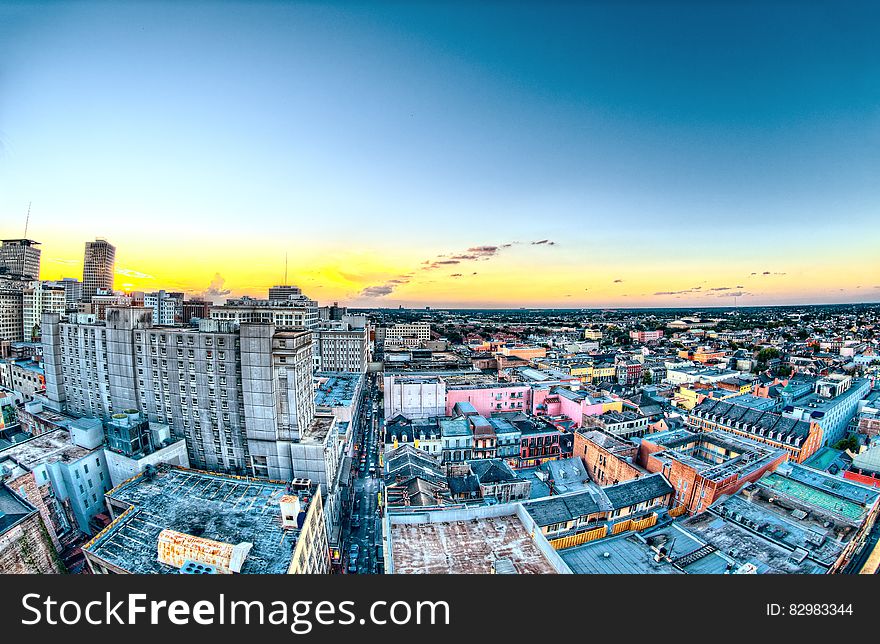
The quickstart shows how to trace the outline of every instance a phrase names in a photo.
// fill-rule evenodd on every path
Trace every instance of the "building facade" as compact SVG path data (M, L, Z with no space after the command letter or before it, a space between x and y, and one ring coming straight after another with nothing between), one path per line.
M24 279L38 280L40 275L41 251L38 247L41 243L28 239L8 239L0 241L0 273Z
M97 239L93 242L86 242L84 254L83 275L83 300L89 303L99 290L112 291L114 282L115 268L115 246L102 239Z
M174 436L186 439L190 463L196 468L284 480L293 477L291 446L314 421L311 338L308 330L279 330L270 324L232 324L203 319L197 327L153 327L151 308L110 308L105 322L61 320L57 314L45 314L43 339L48 401L56 408L78 415L106 418L129 409L141 409L151 422L168 424Z

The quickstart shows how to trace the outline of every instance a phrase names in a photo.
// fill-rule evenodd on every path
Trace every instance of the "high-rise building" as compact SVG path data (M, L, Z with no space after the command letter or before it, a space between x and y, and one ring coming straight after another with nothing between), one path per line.
M150 422L166 423L175 437L185 438L190 462L195 468L283 480L298 476L293 444L306 441L315 431L311 333L306 330L282 330L270 324L234 323L202 319L198 326L153 327L151 308L108 308L105 322L95 321L93 316L62 320L58 314L44 314L42 332L47 399L54 408L81 416L109 417L129 409L142 409Z
M24 339L23 332L22 314L23 306L23 291L16 288L7 288L5 284L0 284L0 340L12 342L19 342Z
M171 325L183 320L183 302L184 294L179 292L167 292L161 289L160 291L144 294L144 306L148 307L153 309L153 324L158 325Z
M277 286L270 287L268 293L268 299L271 301L284 301L293 298L297 298L303 295L299 287L291 285L275 285Z
M65 293L65 309L68 311L75 311L77 307L77 303L82 300L83 294L83 286L82 282L75 278L64 277L60 280L50 281L44 282L48 285L58 287L63 289Z
M42 312L64 313L66 309L66 294L63 288L55 286L53 282L46 282L34 281L29 288L24 290L22 294L22 336L25 341L30 341L39 337Z
M338 322L329 328L323 328L313 331L313 338L315 358L315 368L319 371L364 373L368 367L369 357L369 330L367 326L360 328L354 328L347 324Z
M93 242L86 242L85 247L83 271L83 300L89 303L100 288L109 292L113 289L115 265L115 247L105 240L97 239Z
M40 259L41 251L38 247L41 243L28 239L9 239L0 241L0 273L25 279L39 279L40 271Z

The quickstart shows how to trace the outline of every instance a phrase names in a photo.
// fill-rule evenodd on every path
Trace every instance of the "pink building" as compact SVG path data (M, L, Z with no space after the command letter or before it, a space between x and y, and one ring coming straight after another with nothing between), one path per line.
M525 384L517 383L508 384L502 383L494 383L494 384L453 386L447 387L446 398L446 415L451 416L455 404L461 402L470 402L479 414L488 418L492 413L499 412L521 411L526 412L531 408L531 387Z
M655 342L663 337L663 330L657 330L653 331L629 331L630 338L639 342L640 343Z
M538 416L564 416L570 419L576 428L582 426L584 416L597 416L609 410L619 410L622 405L622 401L616 401L606 397L593 397L582 391L573 391L564 387L535 389L532 395L532 414Z

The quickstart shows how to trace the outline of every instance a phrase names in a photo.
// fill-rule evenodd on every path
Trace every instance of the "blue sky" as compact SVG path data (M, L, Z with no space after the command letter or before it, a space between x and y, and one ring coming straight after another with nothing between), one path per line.
M234 292L258 291L276 280L287 251L293 276L320 296L355 303L589 305L705 303L705 295L656 296L692 287L693 275L742 290L745 303L877 300L880 271L871 256L880 240L880 62L877 5L802 3L499 3L177 4L7 3L0 7L0 207L2 236L19 235L28 201L34 201L31 235L44 242L44 278L72 269L84 241L98 235L112 239L125 266L151 277L132 287L180 286L197 292L219 274ZM377 299L363 298L364 289L415 271L425 261L480 245L519 244L455 279L415 279ZM765 270L781 275L772 287L753 288L742 281ZM554 246L533 247L529 241L553 239Z

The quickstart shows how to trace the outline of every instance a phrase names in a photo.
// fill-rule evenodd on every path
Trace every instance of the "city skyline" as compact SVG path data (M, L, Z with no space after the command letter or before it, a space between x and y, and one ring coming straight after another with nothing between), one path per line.
M178 290L217 297L261 294L287 278L316 300L362 307L709 307L753 305L876 302L880 297L880 267L877 262L880 151L877 71L872 61L874 6L842 17L822 7L637 6L477 7L461 13L461 5L303 6L229 4L224 10L209 7L68 5L51 12L27 2L0 7L0 234L20 238L32 202L28 236L43 243L42 278L81 277L83 244L101 236L118 247L116 288L134 290Z

